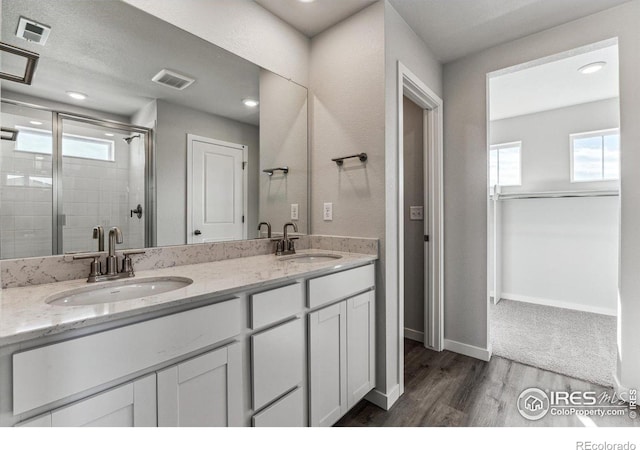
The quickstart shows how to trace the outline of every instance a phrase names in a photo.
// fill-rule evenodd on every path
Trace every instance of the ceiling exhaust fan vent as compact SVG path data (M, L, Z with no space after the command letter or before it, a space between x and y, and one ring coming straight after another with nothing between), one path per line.
M157 74L152 78L152 81L158 84L178 90L183 90L192 84L196 80L186 76L169 70L167 69L163 69Z
M17 37L41 45L45 45L51 31L51 27L39 23L24 17L20 17L16 34Z

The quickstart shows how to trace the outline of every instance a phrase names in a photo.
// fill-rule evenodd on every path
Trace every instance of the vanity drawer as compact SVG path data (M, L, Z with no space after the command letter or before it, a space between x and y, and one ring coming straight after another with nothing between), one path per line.
M309 280L308 283L308 304L309 308L313 308L339 300L346 298L375 286L375 273L373 264L369 264L361 267Z
M230 300L78 338L14 354L13 359L13 414L16 415L152 367L240 334L242 322L240 299Z
M257 329L293 316L301 312L304 307L304 295L302 283L295 284L255 294L251 298L251 329Z
M253 416L252 422L254 427L305 427L304 416L304 398L303 393L304 391L302 387L298 387L276 402L259 413Z

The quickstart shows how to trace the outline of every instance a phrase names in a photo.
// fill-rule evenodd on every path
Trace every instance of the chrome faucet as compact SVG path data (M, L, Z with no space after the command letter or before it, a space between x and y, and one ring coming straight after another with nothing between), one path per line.
M287 222L289 223L285 223L283 230L283 239L278 241L276 247L276 255L278 256L282 255L295 254L294 241L298 237L289 238L288 233L288 228L291 227L293 228L294 232L299 232L296 224L292 222Z
M269 238L269 240L272 236L272 230L270 222L263 222L259 223L257 230L260 232L263 225L266 225L267 227L267 238Z
M104 251L104 228L101 226L97 226L93 228L93 239L98 239L98 249L99 253Z
M115 254L116 244L123 244L123 238L121 230L117 227L112 227L109 231L109 244L107 260L106 269L106 276L112 276L118 274L117 262L117 258Z
M96 282L131 277L135 276L132 261L130 256L136 254L143 254L146 252L141 250L123 251L122 270L118 270L116 251L116 244L123 244L123 236L121 230L117 227L112 227L109 231L109 242L108 255L106 261L106 272L102 274L100 259L103 253L104 247L104 236L102 227L98 226L93 229L94 239L99 239L99 248L102 252L77 255L72 256L74 260L85 259L92 259L90 267L90 273L87 282Z

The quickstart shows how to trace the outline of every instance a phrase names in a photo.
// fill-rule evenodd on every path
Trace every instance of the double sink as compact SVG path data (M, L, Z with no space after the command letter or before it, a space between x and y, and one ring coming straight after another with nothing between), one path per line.
M193 283L192 279L184 277L153 277L141 279L135 279L101 282L95 285L64 291L46 299L46 303L55 306L83 306L104 304L137 299L173 291L189 286ZM298 254L277 258L278 261L297 263L312 263L325 262L342 258L341 255L326 253L315 253L311 254Z

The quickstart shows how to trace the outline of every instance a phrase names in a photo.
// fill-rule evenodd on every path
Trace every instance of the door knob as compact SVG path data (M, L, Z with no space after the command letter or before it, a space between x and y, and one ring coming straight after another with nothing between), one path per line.
M194 233L194 235L200 235L203 233L199 230L195 230Z

